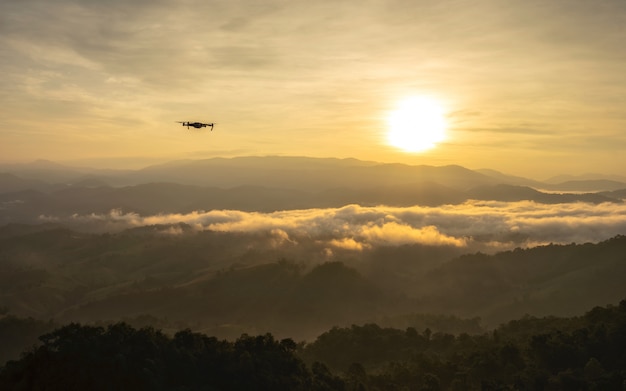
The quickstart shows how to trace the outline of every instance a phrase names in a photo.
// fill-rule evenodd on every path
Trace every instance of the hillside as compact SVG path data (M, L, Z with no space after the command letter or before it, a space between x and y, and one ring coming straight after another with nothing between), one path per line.
M621 236L596 244L553 245L488 255L478 254L459 256L458 250L415 245L402 247L400 251L380 247L357 253L338 254L332 263L322 256L325 247L316 241L277 245L272 236L210 232L196 232L183 226L175 227L183 232L175 236L166 236L149 228L114 234L87 234L56 227L31 232L17 225L12 234L4 230L0 244L0 305L12 314L62 322L124 319L147 315L170 319L213 334L232 337L244 332L272 332L304 338L333 326L398 317L410 313L450 314L468 318L481 317L484 326L495 327L500 323L524 315L574 315L591 306L614 302L626 296L622 278L626 271L626 237Z

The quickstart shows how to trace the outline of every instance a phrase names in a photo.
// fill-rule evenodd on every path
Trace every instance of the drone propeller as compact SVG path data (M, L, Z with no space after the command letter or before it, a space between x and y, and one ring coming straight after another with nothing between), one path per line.
M180 121L176 121L174 122L182 124L182 126L186 126L187 128L192 127L197 128L210 127L212 132L215 123L206 123L198 122Z

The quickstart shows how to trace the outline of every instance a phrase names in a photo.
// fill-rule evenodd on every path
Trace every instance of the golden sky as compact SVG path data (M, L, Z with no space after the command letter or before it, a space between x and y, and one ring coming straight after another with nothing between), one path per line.
M123 163L137 167L169 159L251 155L286 155L353 158L376 161L437 165L458 164L472 169L485 168L541 179L561 173L578 174L586 172L626 174L626 0L367 0L363 1L237 0L204 1L124 0L7 0L0 2L0 160L4 162L45 159L111 167ZM406 97L424 97L438 101L448 123L445 139L428 151L406 152L388 144L388 117ZM216 122L214 132L186 130L174 121Z

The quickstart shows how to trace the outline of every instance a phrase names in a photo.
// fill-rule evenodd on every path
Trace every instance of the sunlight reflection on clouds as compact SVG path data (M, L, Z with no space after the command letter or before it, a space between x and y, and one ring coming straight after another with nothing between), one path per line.
M517 247L527 247L550 243L597 242L626 232L626 204L605 203L601 204L580 203L548 205L528 201L508 203L502 202L469 201L463 204L438 207L389 207L385 206L369 207L350 205L340 208L289 210L266 213L229 210L196 211L188 214L167 214L146 216L114 210L107 214L75 215L59 221L103 231L117 231L127 228L185 223L196 230L208 230L224 232L269 233L277 243L296 243L299 237L324 242L329 246L343 249L360 250L374 246L387 245L417 244L454 246L468 249L495 250Z

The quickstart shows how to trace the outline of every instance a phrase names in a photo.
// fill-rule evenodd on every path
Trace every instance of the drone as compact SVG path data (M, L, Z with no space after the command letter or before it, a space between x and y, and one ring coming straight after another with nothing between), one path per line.
M189 129L191 127L198 129L206 127L210 127L212 132L214 124L215 123L207 123L195 122L191 122L177 121L177 122L182 124L182 126L186 126Z

